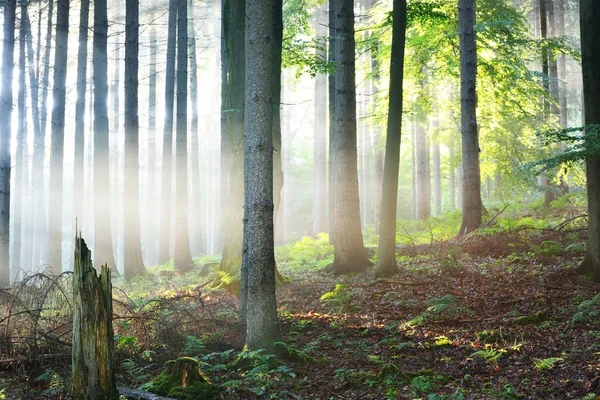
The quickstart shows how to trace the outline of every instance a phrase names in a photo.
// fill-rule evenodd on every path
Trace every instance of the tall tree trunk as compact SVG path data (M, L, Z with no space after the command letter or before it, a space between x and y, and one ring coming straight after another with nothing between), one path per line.
M416 116L414 116L412 121L411 138L411 199L412 219L417 221L417 135L417 123Z
M108 25L106 0L95 0L94 7L93 65L94 103L94 155L93 159L94 185L94 257L96 265L108 264L116 268L112 242L110 195L111 191L109 176L109 125L107 100L108 96L107 57L107 39Z
M438 130L439 126L439 122L435 119L432 123L432 128L433 138L432 142L433 174L433 178L434 186L433 184L434 211L434 215L439 216L442 212L441 173L441 160L440 151L439 134Z
M314 153L314 172L313 176L314 180L313 199L313 234L326 231L326 206L327 148L327 130L326 126L327 106L327 91L326 84L327 76L323 74L317 74L315 80L315 118L314 145L313 149ZM316 25L316 34L319 39L324 40L327 34L327 13L326 4L324 3L317 8ZM320 48L317 51L317 56L324 62L327 56L326 49Z
M339 64L334 77L336 95L335 99L334 124L332 143L333 157L335 164L334 172L335 178L335 202L336 206L335 215L334 238L335 254L333 269L336 274L356 272L362 272L371 264L364 252L360 218L360 209L358 188L356 118L355 67L354 13L352 0L337 0L335 11L335 24L338 41L335 46L335 58Z
M187 0L178 1L178 30L177 63L177 98L176 143L176 183L174 192L180 200L175 209L175 244L174 265L175 269L181 272L187 272L195 266L191 257L188 218L188 209L189 205L188 190L187 147L187 92L188 78L187 74L188 54Z
M160 232L159 263L162 264L170 260L171 256L171 209L172 187L172 158L173 124L174 106L175 74L177 11L177 0L169 0L168 30L166 64L165 91L165 107L163 137L162 164L161 193L161 213Z
M204 253L206 249L203 238L204 234L210 232L201 207L206 203L207 194L201 191L200 181L201 177L198 155L199 146L198 139L198 89L197 66L197 53L195 31L193 2L188 0L188 7L192 16L189 20L188 31L189 43L189 80L191 107L190 132L191 138L191 181L190 204L194 204L198 209L197 217L190 220L190 235L192 247L194 254ZM203 228L206 232L201 232Z
M114 74L111 91L112 95L112 104L110 108L113 114L108 117L112 119L112 129L109 142L109 156L111 192L110 200L113 210L111 213L111 219L117 215L116 227L113 227L115 256L115 271L123 262L123 228L118 216L122 215L124 202L123 200L124 194L123 185L124 179L124 171L121 167L125 161L121 159L123 155L121 148L122 139L121 110L121 66L122 60L120 36L115 36L114 49L114 66L113 70ZM118 4L119 0L113 0ZM118 18L122 18L119 14Z
M381 129L378 124L374 124L373 129L373 186L375 189L373 199L373 221L380 221L381 206L382 202L381 193L379 189L383 184L384 151L380 144L382 137ZM380 81L380 65L377 56L379 49L379 45L376 38L376 43L370 52L371 62L371 100L373 109L377 106L376 100L379 89ZM375 5L375 1L373 0L371 6Z
M51 40L52 36L54 0L49 0L48 5L48 11L46 31L45 50L44 57L42 62L44 70L40 81L42 88L40 110L40 125L38 131L38 135L34 136L34 182L37 189L35 197L35 211L36 209L35 224L34 253L34 267L36 268L42 264L41 260L45 260L45 255L48 231L47 208L44 172L46 139L45 141L47 121L47 105L49 82L50 60ZM41 41L42 40L38 40L38 48Z
M23 163L26 158L25 149L25 144L27 133L26 85L25 61L25 49L26 45L25 40L25 19L27 7L26 2L20 2L20 14L21 22L19 30L19 70L18 79L17 110L16 160L14 168L15 178L13 193L13 229L12 260L13 270L18 271L24 270L24 266L22 263L22 244L24 219L23 204L25 200L23 191L24 183L23 179L26 169Z
M245 133L244 194L244 266L247 283L247 322L246 345L250 351L270 347L281 338L277 316L277 306L275 294L275 283L273 177L273 124L274 120L273 95L274 88L280 85L274 79L276 74L273 68L281 69L281 64L277 65L277 57L274 44L279 40L275 37L282 22L275 16L281 16L281 2L276 0L249 0L247 11L248 21L246 63L246 78L247 86L245 103L247 107L244 129Z
M159 156L156 143L157 139L156 119L157 103L157 49L156 27L152 26L150 29L150 52L148 104L148 175L147 196L146 235L146 261L150 266L158 262L158 250L157 241L158 225L160 221L160 216L158 206L156 199L159 195L157 188L157 164L156 160Z
M139 131L138 98L139 40L139 0L126 0L125 51L125 160L124 158L126 196L123 215L124 231L124 262L123 266L125 279L130 279L137 275L143 274L145 269L142 257L140 224L139 193Z
M476 95L476 83L477 61L474 26L475 22L475 0L459 0L459 30L460 52L461 106L461 125L463 165L462 182L463 201L462 205L463 213L461 228L458 235L463 235L476 229L480 226L482 219L482 209L479 152L478 129L476 115L477 100Z
M380 224L380 235L378 251L379 257L375 276L391 276L396 269L395 244L398 182L402 123L403 97L404 52L406 33L406 11L407 5L406 0L394 0L392 19L393 23L392 32L392 44L390 66L389 109L388 113L384 175L382 191L382 210Z
M333 148L335 124L335 107L336 101L335 78L336 70L328 75L328 97L329 101L328 105L329 115L329 139L328 152L329 156L328 163L328 201L329 243L334 244L336 239L335 236L336 232L335 227L336 214L335 173L336 163L335 158L335 152ZM336 64L336 53L335 48L338 43L335 12L336 12L336 2L341 0L328 0L328 20L329 24L328 57L330 63Z
M79 40L77 67L77 82L76 86L77 96L75 107L75 127L74 160L73 191L73 211L72 224L76 227L74 236L78 234L77 229L81 230L83 225L84 183L85 126L85 115L87 80L87 68L89 17L89 0L82 0L80 9ZM73 239L72 246L74 252L75 242Z
M221 0L221 32L220 55L221 87L220 141L220 155L219 160L220 174L217 204L219 204L219 216L217 222L217 228L218 238L216 241L216 248L224 248L226 227L227 207L222 206L228 199L228 148L227 144L228 122L228 90L229 86L228 73L228 52L226 36L229 25L229 0Z
M226 225L221 228L225 231L221 264L221 271L230 272L240 270L242 263L242 230L244 181L243 174L244 128L245 102L244 98L245 90L245 42L244 33L246 6L244 0L226 0L225 11L225 36L227 52L228 71L227 92L225 159L227 172Z
M581 42L582 60L585 125L600 124L600 99L597 95L600 91L600 76L597 72L600 68L600 26L598 22L600 18L600 8L595 0L581 0L580 11ZM582 272L591 272L595 282L600 282L600 174L600 157L589 157L586 161L587 190L588 204L588 227L589 231L588 248L588 254L581 266Z
M426 113L420 109L417 112L415 144L416 150L416 191L417 199L416 220L424 220L430 217L431 213L431 178L430 155L430 148L425 127L428 119ZM423 91L426 83L425 82L423 78L420 84Z
M449 147L449 181L450 203L450 211L454 211L456 208L456 168L455 163L456 165L455 154L454 141L451 137Z
M50 234L48 263L55 274L60 274L62 270L62 240L63 226L62 222L63 190L63 168L66 88L69 15L69 0L58 0L57 9L56 41L54 63L53 103L51 126L50 185L51 194L49 198L49 230Z
M11 177L11 124L3 122L0 126L0 287L8 286L10 279L10 260L9 256L10 244L10 207L11 189L10 185ZM1 70L0 111L0 121L11 121L13 96L12 85L13 80L14 40L16 9L16 0L8 0L4 7L2 63Z

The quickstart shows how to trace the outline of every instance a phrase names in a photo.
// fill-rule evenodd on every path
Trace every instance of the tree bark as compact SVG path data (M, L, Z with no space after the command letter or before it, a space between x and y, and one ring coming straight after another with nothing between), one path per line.
M594 0L582 0L580 8L581 44L582 56L583 86L584 101L585 125L600 124L600 99L597 94L600 90L600 76L597 72L600 68L600 26L598 22L600 18L600 8ZM590 266L594 282L600 282L600 169L600 157L589 157L586 161L587 193L588 199L588 224L589 228L588 255L582 266Z
M159 263L163 264L169 261L171 257L171 205L172 191L173 127L175 78L176 45L177 23L177 0L169 0L168 30L166 63L164 121L162 159L161 199L160 245L159 248Z
M335 244L335 236L336 232L335 227L336 214L335 173L336 164L335 157L335 152L333 146L334 141L335 119L335 108L336 100L335 79L337 69L328 75L328 97L329 101L328 105L329 115L329 140L328 151L329 155L328 164L328 200L329 244ZM335 16L337 0L328 0L328 20L329 24L328 57L330 63L335 65L336 61L336 46L338 41L336 25L337 21Z
M77 228L81 230L83 225L84 185L84 165L85 143L85 115L87 80L87 69L89 16L90 4L89 0L82 0L80 10L79 32L77 64L77 80L76 87L77 97L75 107L75 122L73 190L73 214L72 218L73 232L77 232ZM73 240L72 245L72 249L74 252L75 243ZM69 264L72 265L70 260Z
M435 119L432 124L432 135L433 137L432 144L433 184L433 203L434 215L438 216L442 214L441 171L441 158L440 151L439 134L438 130L439 126L439 122Z
M225 36L227 51L228 72L227 93L226 127L227 131L226 136L225 150L227 176L226 225L221 228L225 231L223 252L220 270L227 272L238 271L242 264L242 230L244 181L243 174L244 128L245 102L244 98L245 88L245 45L244 32L246 5L244 0L226 0L225 13Z
M334 77L336 95L335 98L334 125L332 143L333 157L335 164L334 172L335 180L335 217L334 236L335 256L333 264L333 271L337 274L360 272L364 271L371 263L366 256L363 246L363 238L361 228L358 186L357 155L356 98L355 85L355 66L354 13L352 0L336 0L335 19L336 35L339 39L335 46L335 58L339 64Z
M124 239L124 260L123 269L124 277L128 280L145 272L142 256L140 224L139 193L139 130L138 97L139 42L139 0L126 0L125 51L125 155L124 161L126 197L124 205L123 221Z
M273 44L278 40L274 36L281 21L274 18L281 15L281 10L275 10L283 4L275 0L249 0L247 9L246 58L246 115L244 127L245 132L244 193L244 237L245 265L247 269L247 321L246 346L250 350L270 347L281 338L277 316L277 307L275 293L275 274L273 206L273 129L274 112L273 107L273 91L279 82L274 82L275 72L273 68L279 68Z
M91 253L81 237L76 237L75 256L73 286L73 333L72 366L73 385L71 394L74 399L97 400L119 400L119 394L117 390L114 369L115 354L112 321L112 296L111 269L104 264L101 268L99 276L93 266L91 259Z
M112 237L110 203L109 156L109 124L107 100L108 96L107 59L107 39L108 25L106 0L95 0L94 7L93 69L94 97L94 161L93 165L94 179L94 255L97 264L107 264L115 267L115 262L112 243Z
M274 218L277 216L279 208L283 206L282 198L284 189L284 179L289 179L289 176L284 176L283 157L284 151L289 154L289 149L282 149L286 146L282 144L281 111L282 75L281 69L283 38L283 25L282 8L283 0L274 0L273 13L273 40L272 44L273 50L272 66L273 80L272 78L273 126L272 132L273 138L273 147L275 152L273 156L273 170ZM285 227L275 223L275 231L282 231L281 237L284 238ZM285 188L290 188L287 183ZM284 208L284 212L290 212ZM285 170L290 170L287 166Z
M64 145L67 62L69 17L69 0L58 0L57 9L56 42L55 46L53 88L53 103L51 125L50 185L49 208L49 253L47 262L52 269L53 273L58 274L62 273L62 252L63 216L62 212L63 200L63 167Z
M430 155L430 146L425 127L428 121L425 111L418 107L416 119L416 130L415 137L416 141L415 145L416 149L416 191L417 199L416 220L424 220L430 217L431 213L431 178ZM421 96L425 96L425 78L427 73L424 67L421 72L425 75L420 84L422 92Z
M187 0L178 1L178 23L177 64L177 98L176 143L176 181L174 193L176 193L179 201L175 208L175 243L174 266L177 271L186 272L194 268L194 263L191 257L188 218L188 209L189 205L188 190L187 145L187 96L188 74L187 66L188 62L188 45Z
M158 251L157 240L158 228L160 220L160 214L156 198L160 195L157 186L157 173L158 165L156 161L159 156L156 143L157 141L156 116L157 106L157 46L156 29L154 25L150 29L150 52L148 106L148 180L146 227L146 260L149 266L158 262Z
M392 19L393 23L392 32L392 42L390 70L389 104L383 184L379 242L378 251L379 256L375 275L378 277L391 276L396 270L395 246L398 182L402 125L403 95L404 52L406 33L406 11L407 5L406 0L394 0Z
M476 95L476 84L477 58L474 27L475 21L475 0L459 0L459 31L460 53L461 106L461 127L463 163L464 167L462 173L462 204L463 214L461 227L458 235L463 235L476 229L481 225L482 217L482 210L479 151L478 129L476 115L477 100Z

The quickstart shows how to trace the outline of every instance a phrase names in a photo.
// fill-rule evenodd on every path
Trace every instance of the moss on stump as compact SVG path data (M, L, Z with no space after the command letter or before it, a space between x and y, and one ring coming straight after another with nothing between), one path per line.
M207 377L203 375L199 368L199 364L195 359L187 357L182 357L175 360L171 360L165 363L165 367L159 376L150 383L148 390L154 393L161 395L183 400L210 400L219 398L219 393L218 388L211 384Z

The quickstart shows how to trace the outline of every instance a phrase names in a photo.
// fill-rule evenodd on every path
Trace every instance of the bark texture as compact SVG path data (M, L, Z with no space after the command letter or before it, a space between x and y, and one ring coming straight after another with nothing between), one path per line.
M108 95L107 63L107 39L108 25L106 0L96 0L94 4L93 70L94 96L94 161L93 166L94 178L94 258L97 264L107 264L115 267L115 262L112 243L112 237L110 205L109 156L109 125L107 99Z
M276 7L281 7L281 3L275 0L249 0L247 9L246 54L246 89L245 102L246 106L244 158L244 256L247 269L247 322L246 345L251 350L270 347L275 342L281 340L277 316L277 307L275 293L275 274L273 206L273 89L275 85L273 68L277 67L273 47L275 31L272 26L281 22L273 19L280 10L274 11Z
M479 152L478 129L476 115L477 100L476 95L476 83L477 59L474 28L475 20L475 0L458 0L459 15L460 69L461 91L461 127L463 164L462 179L462 204L463 214L461 227L458 235L463 235L478 228L482 221L482 209Z
M73 288L73 335L72 358L72 374L73 380L72 397L77 400L115 400L119 399L113 365L115 357L112 321L112 296L111 269L106 265L102 265L99 276L93 266L89 249L81 237L76 237Z
M406 0L394 0L392 17L393 21L390 73L389 104L383 184L379 242L378 251L379 256L375 275L379 277L392 275L396 269L395 245L398 181L402 125L403 93L404 53L406 33L406 13L407 5Z
M336 0L335 17L336 36L339 40L335 44L335 58L339 65L334 75L335 91L335 103L332 145L334 164L335 199L334 238L335 254L333 269L336 274L340 274L364 271L371 264L366 255L363 248L363 238L361 229L357 163L357 128L356 121L355 60L354 19L353 0Z
M126 0L125 53L125 155L124 163L125 173L125 198L123 219L124 227L124 260L123 271L125 279L130 279L137 275L143 274L145 269L142 257L140 224L139 193L139 130L138 97L139 42L139 5L138 0Z
M595 0L582 0L580 8L581 41L582 57L583 85L585 113L585 125L600 124L600 99L598 95L600 91L600 76L598 72L600 68L600 26L598 22L600 18L600 7ZM600 282L600 157L591 157L586 160L586 166L589 225L588 254L582 265L584 272L592 272L594 282Z

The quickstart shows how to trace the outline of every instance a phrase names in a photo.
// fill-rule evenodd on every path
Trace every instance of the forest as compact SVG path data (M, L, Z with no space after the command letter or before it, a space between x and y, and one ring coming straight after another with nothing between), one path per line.
M3 0L0 61L0 400L407 399L438 400L499 399L600 399L600 86L600 2L588 0Z

